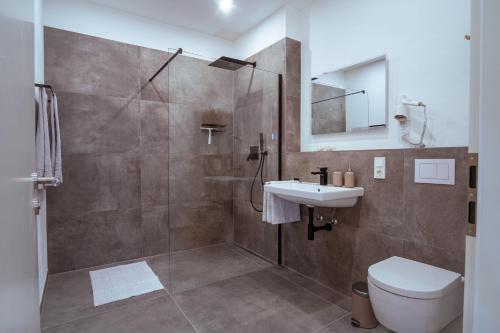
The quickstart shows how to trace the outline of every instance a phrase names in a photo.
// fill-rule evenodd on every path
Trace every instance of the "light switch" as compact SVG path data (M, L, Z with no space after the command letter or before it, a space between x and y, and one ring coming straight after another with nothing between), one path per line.
M451 185L455 184L455 159L415 159L415 182L418 183L440 184Z
M374 178L377 179L384 179L386 178L385 173L385 157L374 157Z

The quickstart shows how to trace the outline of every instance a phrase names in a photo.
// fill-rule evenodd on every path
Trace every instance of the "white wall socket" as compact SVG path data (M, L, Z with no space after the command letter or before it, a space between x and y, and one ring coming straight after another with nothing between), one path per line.
M385 169L386 161L385 157L374 157L374 178L377 179L385 179L386 177L386 173Z

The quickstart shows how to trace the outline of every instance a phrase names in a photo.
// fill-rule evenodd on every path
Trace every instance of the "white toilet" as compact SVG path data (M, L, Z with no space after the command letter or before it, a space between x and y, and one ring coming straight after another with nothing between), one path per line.
M437 332L441 330L462 313L463 303L463 280L460 274L429 265L395 256L368 267L368 285L370 298L375 315L379 322L390 330L401 333L412 333Z

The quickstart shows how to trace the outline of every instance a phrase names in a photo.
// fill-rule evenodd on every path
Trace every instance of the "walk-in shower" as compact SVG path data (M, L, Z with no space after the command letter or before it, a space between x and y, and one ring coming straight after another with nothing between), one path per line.
M162 278L163 285L173 293L182 291L247 272L250 267L258 268L248 262L249 251L272 262L279 262L279 226L262 222L262 214L252 208L252 202L259 211L262 204L262 189L259 183L280 179L281 143L281 75L259 67L258 56L247 61L223 57L214 61L208 57L193 54L184 49L173 49L168 52L108 41L93 37L53 29L47 31L47 79L59 90L65 143L63 150L66 170L70 176L63 187L48 192L49 262L51 274L144 258ZM88 48L100 50L104 55L97 60L79 57ZM256 147L257 159L248 159L250 147ZM208 128L212 134L208 143ZM80 59L77 64L69 59ZM83 68L91 73L86 76Z

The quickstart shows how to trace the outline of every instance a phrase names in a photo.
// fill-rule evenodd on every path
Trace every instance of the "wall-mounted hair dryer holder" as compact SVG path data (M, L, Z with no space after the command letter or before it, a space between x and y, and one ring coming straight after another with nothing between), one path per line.
M410 139L410 134L408 130L403 131L402 140L408 144L418 148L425 148L424 139L426 133L428 120L427 115L426 104L420 101L410 100L405 96L402 96L399 104L398 104L396 113L394 117L400 122L401 126L408 120L409 108L412 107L412 110L418 111L422 111L424 119L423 123L422 130L419 136L419 141L415 142Z
M393 117L401 123L404 123L408 118L408 107L415 107L422 110L427 106L422 102L408 99L406 96L401 96L401 98L397 106L396 115Z

